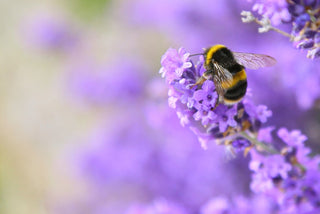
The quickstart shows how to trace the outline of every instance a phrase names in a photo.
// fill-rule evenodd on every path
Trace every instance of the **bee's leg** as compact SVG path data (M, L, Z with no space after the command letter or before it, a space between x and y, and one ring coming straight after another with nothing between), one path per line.
M207 79L205 77L201 76L197 81L196 83L191 86L191 88L196 87L194 86L202 85Z
M202 85L204 82L212 77L212 72L210 71L206 71L196 82L195 84L190 87L193 88L195 86Z
M213 106L212 110L215 110L218 106L220 103L220 95L218 95L218 96L215 103L214 108Z
M202 85L207 79L203 76L201 76L197 81L195 84L196 85Z

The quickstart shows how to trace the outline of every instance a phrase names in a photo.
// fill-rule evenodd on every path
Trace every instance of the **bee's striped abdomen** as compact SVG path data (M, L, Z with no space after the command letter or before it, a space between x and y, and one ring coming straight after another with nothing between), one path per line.
M246 80L241 80L237 82L234 86L228 89L227 90L223 97L225 104L232 104L236 103L242 99L246 93L247 87L247 80L245 79Z
M238 72L233 74L233 79L231 84L229 83L222 82L221 84L222 88L227 89L229 89L235 86L239 81L243 81L247 79L245 70L243 68L242 70Z
M233 104L238 102L245 96L247 88L247 82L246 73L244 69L241 70L233 75L233 79L232 84L225 88L226 90L225 94L223 95L224 103L227 104Z

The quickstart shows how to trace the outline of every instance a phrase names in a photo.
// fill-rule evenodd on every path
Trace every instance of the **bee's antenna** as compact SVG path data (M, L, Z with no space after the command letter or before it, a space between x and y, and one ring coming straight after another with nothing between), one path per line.
M189 56L191 57L199 55L203 55L203 53L199 53L197 54L193 54Z

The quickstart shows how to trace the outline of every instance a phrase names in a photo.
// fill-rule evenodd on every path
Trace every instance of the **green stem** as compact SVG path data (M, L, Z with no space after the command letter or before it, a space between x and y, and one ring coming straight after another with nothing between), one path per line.
M295 40L293 39L295 38L291 35L279 29L272 26L271 25L270 29L276 31L276 32L281 34L289 38L290 38L291 41ZM256 23L262 26L263 26L263 23L256 18L255 21Z
M262 149L272 154L279 154L280 152L273 148L274 147L269 146L266 144L257 140L257 139L250 136L245 132L244 131L239 133L242 137L243 137L250 141L253 145L261 147Z

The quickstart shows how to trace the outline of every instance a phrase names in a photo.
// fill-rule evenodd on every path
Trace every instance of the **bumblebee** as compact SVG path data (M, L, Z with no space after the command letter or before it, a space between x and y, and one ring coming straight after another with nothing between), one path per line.
M191 56L198 55L203 55L205 60L204 62L204 66L206 70L204 74L198 79L195 85L201 85L206 80L213 80L218 96L218 98L214 107L215 108L221 103L228 105L232 105L237 103L242 100L246 93L247 87L247 78L245 68L256 69L264 67L268 67L273 65L277 62L274 58L267 55L259 54L247 53L233 52L223 45L215 45L206 49L204 49L204 53L191 55Z

